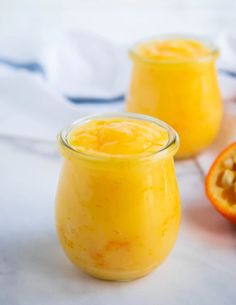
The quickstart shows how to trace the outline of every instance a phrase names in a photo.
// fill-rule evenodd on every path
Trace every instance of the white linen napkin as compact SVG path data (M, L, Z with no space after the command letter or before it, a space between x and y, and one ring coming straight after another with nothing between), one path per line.
M112 99L123 95L126 87L128 79L129 63L125 48L116 45L94 34L81 31L70 31L68 32L51 34L44 46L40 57L40 61L43 67L47 81L58 91L64 95L70 97L76 97Z
M44 80L39 75L21 70L10 69L4 66L0 66L0 135L27 137L35 139L40 139L54 141L59 130L66 125L81 117L95 112L99 113L120 110L122 106L119 102L109 104L99 103L94 108L94 103L77 105L65 99Z
M21 36L0 37L0 43L2 47L0 49L0 64L7 64L17 68L24 68L33 71L39 72L53 88L63 95L71 98L75 101L81 102L93 99L100 101L118 100L122 100L126 88L129 75L129 63L126 48L111 42L95 34L85 31L74 30L60 31L51 31L36 33L39 43L30 37L26 38ZM23 49L22 42L26 44Z
M89 32L78 31L48 32L43 31L36 33L37 41L32 37L27 37L20 35L13 35L0 38L1 47L0 52L0 134L10 135L50 140L54 140L57 133L62 127L70 123L79 117L90 114L122 110L123 96L127 82L129 65L125 49ZM65 96L73 98L75 104L63 97Z

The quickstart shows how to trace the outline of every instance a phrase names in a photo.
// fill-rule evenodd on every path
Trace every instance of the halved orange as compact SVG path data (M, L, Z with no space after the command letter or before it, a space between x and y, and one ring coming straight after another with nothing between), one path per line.
M226 218L232 223L236 224L236 141L222 151L216 159L212 165L206 177L205 184L205 188L207 196L215 208Z

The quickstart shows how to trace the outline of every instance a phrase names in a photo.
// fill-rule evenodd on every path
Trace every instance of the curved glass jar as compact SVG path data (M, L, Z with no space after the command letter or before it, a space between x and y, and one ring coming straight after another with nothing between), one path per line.
M69 259L82 270L91 275L102 279L113 280L131 280L145 275L161 263L171 250L177 237L180 221L180 202L174 167L173 157L179 146L178 136L175 131L166 124L158 120L147 116L123 113L87 117L76 122L69 128L62 131L58 138L61 152L64 158L56 199L56 223L58 235L62 246ZM72 129L91 120L100 118L132 118L152 122L161 126L168 131L168 142L162 150L145 156L129 155L121 155L95 156L90 153L82 152L74 149L68 142L68 135Z
M201 42L209 48L209 55L192 59L178 61L162 60L154 60L146 58L137 52L137 47L145 42L135 45L130 51L130 57L133 62L133 66L129 91L126 99L128 111L150 115L158 118L170 124L179 134L181 143L180 148L177 154L177 158L186 158L197 154L213 142L219 130L222 116L222 106L217 77L215 62L218 56L219 51L206 40L193 37L192 40ZM189 39L189 37L169 36L157 37L156 40L177 39Z

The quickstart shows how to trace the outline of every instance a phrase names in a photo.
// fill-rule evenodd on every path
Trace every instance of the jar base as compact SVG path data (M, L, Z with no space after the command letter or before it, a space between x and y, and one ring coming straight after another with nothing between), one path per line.
M126 282L135 280L146 276L157 268L160 263L159 264L155 264L155 265L148 268L141 272L139 271L128 272L126 273L123 272L119 274L118 273L114 274L114 271L109 271L99 270L95 268L87 267L78 267L81 271L96 279L107 281L111 281Z

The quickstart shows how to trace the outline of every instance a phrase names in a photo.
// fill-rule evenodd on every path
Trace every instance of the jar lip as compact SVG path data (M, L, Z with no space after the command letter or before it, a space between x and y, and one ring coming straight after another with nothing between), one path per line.
M219 48L206 36L194 35L172 34L167 34L165 35L161 35L152 37L136 42L129 50L129 56L133 59L137 60L143 63L150 64L162 65L169 64L187 64L207 61L213 57L218 57L219 53ZM137 47L148 42L155 41L170 40L172 39L177 39L188 40L188 39L199 42L203 43L205 46L209 48L209 53L206 55L197 57L193 59L175 60L171 60L167 59L165 60L151 59L146 57L142 55L137 52Z
M139 114L128 112L108 112L110 113L97 114L86 116L79 119L75 121L70 125L62 129L59 133L57 137L59 144L63 146L67 150L73 153L77 156L81 158L91 159L100 161L109 159L120 160L146 160L152 158L164 156L167 152L174 155L178 149L179 145L179 137L176 131L170 126L166 123L156 118L146 115ZM68 141L68 136L71 131L76 127L84 124L92 120L97 119L108 119L110 118L121 118L134 119L154 123L163 128L168 132L168 140L166 144L160 150L143 155L141 154L127 155L121 154L117 155L107 154L102 154L100 155L89 152L82 151L72 146Z

